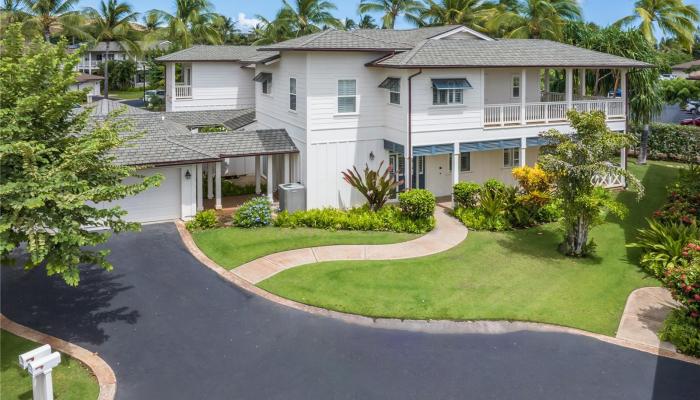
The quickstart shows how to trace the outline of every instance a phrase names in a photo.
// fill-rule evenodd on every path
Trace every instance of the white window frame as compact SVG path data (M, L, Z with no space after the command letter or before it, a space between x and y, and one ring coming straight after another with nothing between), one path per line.
M401 103L401 94L400 90L401 81L399 77L398 80L398 90L394 91L391 89L387 90L389 91L389 104L398 105L402 104ZM392 95L396 95L396 102L392 101Z
M338 115L353 115L358 114L359 105L358 86L358 80L355 78L343 78L341 79L337 79L336 86L336 111ZM353 81L355 85L355 91L354 95L340 95L340 81ZM340 98L354 98L354 111L340 111Z
M471 153L469 152L462 152L464 153L459 153L459 158L460 172L471 172ZM452 171L453 165L453 160L454 154L450 154L449 161L449 171ZM463 167L463 159L468 157L469 161L468 166L469 168L465 169L461 168Z
M521 75L517 74L513 74L511 78L511 90L510 94L512 99L517 99L521 98L522 94L522 88ZM514 92L517 88L518 94L518 96L514 95ZM517 83L516 85L516 81L517 79Z
M518 167L520 163L520 147L515 147L513 148L507 148L503 149L503 168L511 168Z
M297 94L297 79L294 77L290 77L289 80L289 110L292 111L296 111L298 106L297 99L298 99ZM293 103L294 107L292 107L292 98L294 98L294 102ZM292 82L294 82L293 88L293 92L292 89Z
M270 80L265 80L261 82L261 93L265 95L271 96L272 94L272 81Z
M437 89L433 87L433 105L436 106L462 105L464 104L464 89ZM445 92L445 102L440 102L440 92ZM457 97L459 97L459 101L455 101ZM459 91L459 96L456 95Z

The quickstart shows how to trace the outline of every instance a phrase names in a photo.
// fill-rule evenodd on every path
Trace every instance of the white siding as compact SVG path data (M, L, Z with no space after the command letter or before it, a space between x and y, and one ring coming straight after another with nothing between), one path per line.
M192 99L178 99L172 98L172 111L238 109L255 107L254 81L254 70L249 68L241 68L241 64L232 62L192 62Z
M485 104L492 104L520 103L521 99L512 97L512 79L514 75L521 76L521 68L512 68L510 69L485 69ZM526 75L526 82L527 102L540 102L540 69L534 68L528 68Z

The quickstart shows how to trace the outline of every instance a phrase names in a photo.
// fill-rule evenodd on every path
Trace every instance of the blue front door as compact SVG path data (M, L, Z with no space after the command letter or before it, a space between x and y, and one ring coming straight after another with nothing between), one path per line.
M413 158L413 165L412 172L413 170L412 183L412 188L425 189L425 156L417 156Z

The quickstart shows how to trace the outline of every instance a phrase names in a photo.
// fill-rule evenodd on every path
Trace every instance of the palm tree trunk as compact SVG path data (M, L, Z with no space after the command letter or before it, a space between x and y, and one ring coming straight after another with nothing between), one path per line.
M637 164L646 164L647 160L648 148L648 143L650 132L650 124L646 123L648 124L644 124L641 137L640 149L640 153L638 157Z
M110 41L106 41L106 49L104 55L105 60L104 63L104 98L107 99L109 98L109 59L108 57L109 53Z

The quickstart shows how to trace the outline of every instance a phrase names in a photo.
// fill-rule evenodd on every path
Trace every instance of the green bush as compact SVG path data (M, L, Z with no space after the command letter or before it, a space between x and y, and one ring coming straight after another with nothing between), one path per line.
M234 183L227 179L222 179L221 184L222 196L235 196L242 195L255 194L255 184L243 185L238 185ZM208 192L207 191L208 180L204 180L203 184L203 188L204 192Z
M648 144L649 157L659 159L671 159L695 161L700 160L700 127L692 126L684 126L677 124L655 123L650 125L651 131ZM642 126L631 126L631 132L639 139L641 138Z
M412 218L404 213L396 206L387 205L375 212L369 210L368 206L364 206L345 210L329 208L298 211L291 213L283 211L278 214L274 222L275 226L292 228L305 227L334 230L388 231L415 233L424 233L433 229L435 225L435 220L432 214L427 218Z
M506 185L502 182L501 182L496 179L491 178L484 182L481 195L482 194L483 195L485 191L488 192L502 192L506 190Z
M436 200L434 195L430 191L423 189L413 189L399 194L399 206L402 212L407 216L414 219L428 219L433 215L436 205Z
M659 333L659 339L670 342L675 345L679 352L696 357L700 357L700 327L695 320L690 317L681 309L676 309L671 312L665 321L663 326Z
M207 210L203 211L197 212L193 219L187 222L185 225L188 231L204 230L209 229L215 228L218 224L218 217L215 210Z
M667 267L680 263L683 256L684 247L693 240L700 238L700 231L696 225L687 225L680 223L665 223L655 220L647 219L648 227L640 229L638 231L636 242L628 244L627 247L642 249L642 255L640 261L641 266L649 273L660 279L664 277Z
M264 196L259 196L245 202L236 212L233 217L233 224L240 227L250 228L270 225L272 220L271 209L271 204L268 198Z
M481 186L479 184L472 182L460 182L453 186L454 201L455 201L457 207L465 207L469 208L476 207L478 203L479 199L479 194L481 190Z

